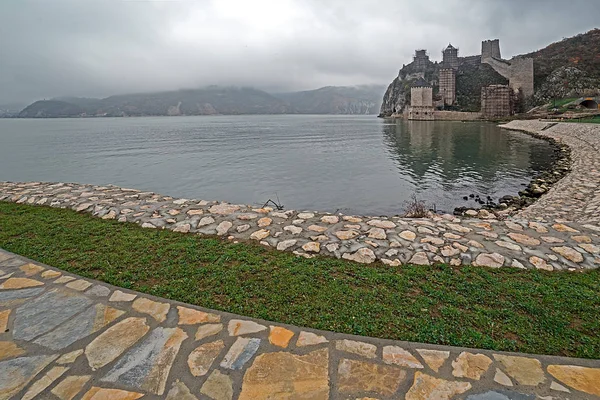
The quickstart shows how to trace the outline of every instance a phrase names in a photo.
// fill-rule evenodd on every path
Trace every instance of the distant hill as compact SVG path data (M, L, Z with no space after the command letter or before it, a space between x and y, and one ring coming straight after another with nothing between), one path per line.
M166 92L133 94L114 96L102 99L78 98L64 98L35 102L20 112L19 117L47 117L110 116L196 115L237 114L281 114L290 112L290 106L283 101L263 91L250 88L218 87L210 87L202 89L172 91Z
M286 101L291 106L294 113L305 114L377 114L381 105L382 96L385 91L385 86L381 85L362 85L364 86L342 87L329 86L314 90L306 91L276 94L275 96Z
M37 101L23 109L17 116L24 118L77 117L88 116L123 116L230 115L253 114L375 114L379 109L381 97L385 88L381 86L327 87L311 91L287 93L273 95L257 89L212 86L207 88L151 93L132 94L113 96L102 99L69 97L61 97L50 100Z

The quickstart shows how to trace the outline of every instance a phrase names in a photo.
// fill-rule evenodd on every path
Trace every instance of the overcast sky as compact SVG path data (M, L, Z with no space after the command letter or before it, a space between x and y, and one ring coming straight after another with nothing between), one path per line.
M479 54L482 39L499 38L504 58L538 49L550 43L600 26L600 0L231 0L169 0L155 1L135 0L0 0L0 103L24 102L64 95L98 97L122 93L201 87L212 84L250 86L270 91L304 90L329 85L388 84L403 64L410 63L415 48L427 48L433 60L441 59L441 51L449 42L460 48L460 55Z

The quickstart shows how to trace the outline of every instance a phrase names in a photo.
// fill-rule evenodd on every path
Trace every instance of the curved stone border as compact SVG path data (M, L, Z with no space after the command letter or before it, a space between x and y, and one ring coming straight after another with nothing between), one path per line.
M541 200L508 220L500 221L491 213L488 220L458 218L449 214L425 219L412 219L396 217L361 217L305 211L277 211L272 209L193 199L179 199L154 193L109 186L38 182L22 183L0 182L0 200L72 209L78 212L87 212L101 218L136 223L145 228L168 229L178 232L222 236L232 240L254 240L279 250L291 251L300 256L311 257L320 254L369 264L378 260L388 265L446 263L453 266L468 265L495 267L535 268L545 270L573 270L600 267L600 161L600 127L583 124L559 124L547 129L548 123L533 121L514 121L504 127L550 136L569 145L572 149L573 172L553 187Z
M113 399L164 398L168 400L194 400L209 398L214 400L294 398L311 399L394 399L421 400L463 398L470 400L503 399L600 399L600 361L499 352L360 337L302 328L243 317L155 297L82 278L0 250L0 398L31 399L35 398L82 399Z

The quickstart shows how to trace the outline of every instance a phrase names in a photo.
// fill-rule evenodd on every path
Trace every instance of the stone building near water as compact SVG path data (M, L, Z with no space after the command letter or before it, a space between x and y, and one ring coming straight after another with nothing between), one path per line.
M483 117L491 119L505 117L509 116L513 114L513 91L508 85L492 85L482 88L481 101L482 107L481 112Z
M433 99L433 89L431 85L423 79L420 79L415 82L411 88L411 105L408 109L407 118L410 120L435 120L434 114Z
M461 116L457 113L465 112L465 119L473 119L473 114L484 110L482 94L486 95L487 107L491 104L498 104L498 100L487 100L496 98L497 85L507 85L511 90L509 105L492 106L493 112L488 110L482 113L482 117L487 118L493 114L504 113L508 107L512 113L523 105L526 98L534 94L534 67L532 58L516 57L509 60L502 59L499 39L482 41L480 55L466 56L459 56L459 49L449 44L442 52L442 62L431 61L426 50L422 49L416 50L412 62L400 69L397 77L389 86L382 103L380 116L386 117L417 118L415 106L412 101L413 91L419 96L423 91L413 89L423 87L423 80L431 89L435 120L451 116L454 120ZM419 110L419 119L423 119L423 110ZM505 89L501 89L503 99ZM418 81L421 86L414 86ZM430 118L430 112L425 115ZM485 88L491 85L490 90Z

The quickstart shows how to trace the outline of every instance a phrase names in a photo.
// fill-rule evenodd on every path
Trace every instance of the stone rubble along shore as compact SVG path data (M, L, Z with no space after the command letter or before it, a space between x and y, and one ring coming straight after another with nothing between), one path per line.
M571 147L573 161L572 172L554 186L537 202L507 220L499 221L490 213L487 219L465 219L450 215L444 215L421 219L335 215L310 211L283 211L195 199L179 199L154 193L116 187L79 184L30 182L26 183L0 182L0 201L73 209L78 212L86 212L100 218L136 223L145 228L168 229L178 232L220 236L232 241L255 240L266 246L306 257L326 255L367 264L379 261L392 266L407 264L425 265L447 263L453 266L470 265L498 268L505 267L548 270L582 270L600 267L600 135L600 127L586 124L559 124L546 129L548 123L537 121L513 121L503 127L550 137Z

